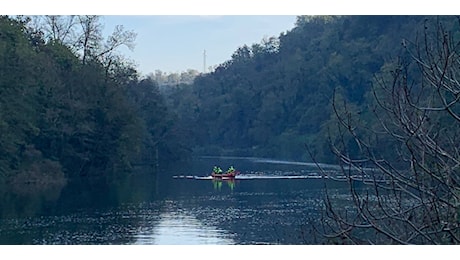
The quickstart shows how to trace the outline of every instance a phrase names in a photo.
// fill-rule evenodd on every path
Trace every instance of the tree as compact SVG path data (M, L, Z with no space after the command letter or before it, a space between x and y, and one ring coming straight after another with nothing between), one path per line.
M81 26L81 33L78 38L77 45L82 51L82 61L84 65L88 58L97 56L97 51L100 47L100 44L102 40L102 34L101 36L102 27L99 21L99 16L91 15L87 15L83 16L78 16L79 25Z
M338 124L336 139L331 136L330 145L341 164L341 174L345 176L350 186L350 207L333 199L332 190L326 190L326 214L322 226L318 229L331 241L343 243L388 244L460 244L460 152L459 148L460 138L460 57L459 18L448 17L444 19L439 18L435 21L426 20L420 37L414 41L402 40L404 51L392 69L385 69L384 73L376 78L373 93L374 100L367 113L373 116L375 120L363 120L365 116L336 101L333 105ZM370 185L359 185L357 177Z
M78 178L91 175L95 176L116 177L110 174L123 173L134 161L138 163L143 141L153 140L154 144L168 145L171 140L166 132L174 117L167 112L157 89L147 84L142 90L147 98L140 103L132 103L130 87L140 85L137 72L129 63L113 53L116 48L133 40L131 33L124 34L123 28L119 27L104 46L98 42L97 19L93 16L81 18L87 28L81 39L86 57L84 63L72 45L67 45L64 39L70 39L62 33L60 23L66 20L61 17L49 18L50 31L46 32L34 27L29 17L10 18L5 16L0 17L0 182L51 182L64 178ZM148 106L149 111L140 110L143 105ZM110 63L103 63L109 59L101 57L110 57ZM75 26L75 33L79 32ZM52 36L45 36L50 32Z
M103 25L99 16L93 15L66 16L62 15L50 15L46 16L34 16L30 17L29 25L29 29L41 31L47 42L51 42L63 44L71 49L76 53L80 53L83 64L87 63L89 59L96 60L102 63L107 70L120 58L114 53L120 46L125 46L132 50L135 45L136 33L125 29L123 25L117 25L111 35L106 38L104 43L104 38L102 34Z
M44 37L50 41L57 42L70 46L75 46L76 42L75 41L76 26L78 22L77 16L72 15L68 16L56 15L50 15L46 16L38 16L34 18L38 24L34 26L37 27L44 32Z

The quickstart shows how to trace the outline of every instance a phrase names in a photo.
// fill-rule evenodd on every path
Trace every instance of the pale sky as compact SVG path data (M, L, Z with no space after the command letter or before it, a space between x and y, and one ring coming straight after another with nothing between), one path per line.
M237 48L245 44L250 46L254 43L260 43L264 37L279 36L281 32L285 32L293 28L296 20L296 16L275 15L271 16L262 15L234 16L200 16L196 15L150 16L116 16L104 16L102 20L105 24L106 33L111 32L115 26L120 24L124 26L126 30L132 30L137 33L136 44L133 52L124 47L120 49L124 56L133 60L138 66L138 70L143 74L160 70L166 72L179 72L194 69L202 72L204 67L204 50L206 50L206 69L210 66L218 65L230 59Z
M137 33L136 44L133 53L126 48L119 50L126 58L133 60L141 74L147 74L158 69L167 72L180 72L191 68L203 72L203 53L206 49L206 67L218 65L228 60L238 47L260 42L265 37L278 36L294 27L296 16L301 14L318 15L391 14L455 14L458 8L445 8L453 6L441 1L418 0L416 6L410 1L391 0L381 1L357 0L330 0L314 1L286 0L59 0L16 0L3 2L0 14L15 15L68 15L72 14L103 15L106 35L110 33L116 25L123 25L126 30L131 30Z

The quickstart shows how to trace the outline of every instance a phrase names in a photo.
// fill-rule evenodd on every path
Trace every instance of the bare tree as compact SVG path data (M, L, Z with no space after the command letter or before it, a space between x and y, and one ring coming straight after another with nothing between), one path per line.
M50 15L45 16L32 16L28 17L29 19L28 24L33 30L37 30L42 32L43 38L47 41L57 42L61 43L70 47L74 46L76 42L75 36L76 32L76 26L78 22L76 16Z
M348 180L350 195L346 202L337 200L331 190L326 189L325 215L319 230L330 242L368 244L460 244L460 52L459 31L453 32L447 30L454 22L460 24L460 20L452 21L452 16L446 20L433 22L426 20L422 35L414 41L403 40L402 44L405 51L394 67L376 78L373 89L374 103L369 108L369 112L375 120L373 124L364 120L344 102L340 104L336 99L333 105L338 122L338 135L330 139L332 149L341 163L341 174Z
M104 65L108 71L113 64L121 60L119 54L115 53L121 46L125 46L133 51L135 40L137 35L132 31L125 30L122 25L117 25L111 35L108 36L105 41L102 33L103 27L100 16L92 15L67 16L59 15L51 15L49 16L32 16L30 23L33 28L42 31L45 39L52 42L58 42L68 47L79 54L84 64L90 59L96 60Z
M82 16L78 16L78 19L80 27L80 33L77 41L78 47L82 52L82 61L84 65L88 58L97 56L98 50L100 47L101 42L103 38L102 35L102 26L99 21L100 17L93 15L86 15Z
M54 41L57 41L64 44L73 46L76 43L72 40L76 37L74 36L75 32L75 26L77 22L76 17L72 15L70 16L51 15L49 16L44 16L45 24L44 22L45 37L46 37Z
M117 70L117 68L124 65L124 59L122 59L120 55L116 53L116 50L122 46L126 46L131 52L134 48L137 34L132 31L126 31L122 25L117 25L114 30L112 34L107 38L105 42L96 54L95 58L99 60L104 66L106 71L106 75L110 74L111 70L113 72Z

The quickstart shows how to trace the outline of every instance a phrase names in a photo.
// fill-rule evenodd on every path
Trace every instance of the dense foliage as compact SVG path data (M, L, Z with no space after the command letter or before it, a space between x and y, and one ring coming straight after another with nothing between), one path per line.
M185 86L174 92L170 97L172 104L181 117L184 128L190 130L195 138L194 146L199 154L221 154L252 155L301 160L307 159L304 144L309 145L319 160L326 161L332 158L328 144L327 136L334 118L331 105L334 93L341 99L350 101L357 110L366 110L366 101L375 74L388 66L401 51L401 40L405 37L415 37L416 28L422 28L425 17L419 16L300 16L292 30L274 37L264 39L261 43L250 46L245 45L237 49L230 60L222 64L211 73L202 75L196 78L192 86Z
M406 16L299 16L293 29L276 37L265 38L261 42L238 48L230 59L206 74L193 73L194 84L186 84L179 80L177 85L165 84L160 91L157 80L165 78L163 74L141 79L133 67L109 52L124 40L128 41L131 35L118 28L111 38L104 44L98 32L97 19L91 16L85 16L65 22L63 17L47 17L48 26L32 27L26 19L2 17L0 32L0 106L0 172L5 177L17 176L22 173L40 172L40 168L77 176L100 172L94 169L112 169L128 167L137 161L152 162L184 157L182 152L192 146L197 154L216 155L262 156L298 160L308 160L306 144L316 159L325 162L335 159L329 145L337 134L336 121L332 106L333 101L347 103L347 110L359 114L366 123L377 127L378 123L369 111L375 75L392 67L396 57L402 53L402 39L414 39L426 20L438 17ZM87 39L78 36L74 41L64 28L78 20L87 30ZM388 153L391 142L381 144L380 150ZM351 153L357 148L351 138L349 145Z
M102 60L99 56L93 55L90 48L82 54L72 46L64 44L59 38L53 39L46 38L43 32L29 25L30 19L18 18L0 17L0 179L10 181L45 182L80 176L109 176L113 173L131 167L133 163L146 162L153 163L157 160L174 155L167 150L175 145L171 141L174 117L166 108L156 83L149 79L140 80L136 71L121 59Z
M331 243L362 244L460 244L460 238L460 154L459 150L460 94L459 76L460 72L460 18L452 16L429 17L417 16L348 16L344 17L298 17L296 27L289 32L254 45L240 47L229 60L212 73L196 78L193 86L179 88L170 101L174 103L186 126L196 138L196 151L203 154L242 154L321 162L335 161L341 168L335 173L348 182L350 193L346 196L335 196L334 188L325 188L324 215L317 230ZM347 206L344 200L351 201L352 205ZM325 176L331 173L322 171Z
M112 51L122 44L131 44L134 34L117 27L113 34L103 44L97 16L62 17L49 15L39 27L32 26L29 18L0 17L0 182L51 183L84 176L101 176L113 178L138 163L155 164L181 158L191 146L196 154L215 155L260 156L295 160L340 161L342 176L348 177L354 208L344 208L328 197L326 201L327 215L323 232L332 234L333 242L343 243L460 244L459 148L460 96L459 70L460 20L454 17L390 16L299 16L293 30L251 45L238 48L230 59L205 75L191 70L186 73L167 75L159 71L146 78L140 78L136 70ZM372 181L371 189L362 192L352 185L357 172ZM75 24L81 25L82 31L73 30Z

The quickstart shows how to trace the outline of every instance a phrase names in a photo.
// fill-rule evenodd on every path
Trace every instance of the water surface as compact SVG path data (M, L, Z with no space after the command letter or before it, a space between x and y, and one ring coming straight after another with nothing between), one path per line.
M4 191L1 195L0 244L120 244L179 245L287 244L314 244L319 242L311 232L312 222L319 220L323 206L323 188L326 180L320 178L314 166L309 164L253 158L202 158L188 164L179 165L156 172L144 169L118 181L109 183L97 181L71 182L60 190L48 191L42 194L21 194ZM224 169L232 165L243 173L234 180L213 180L209 177L210 169L217 163ZM345 192L345 187L343 183L327 180L328 184L332 190Z

